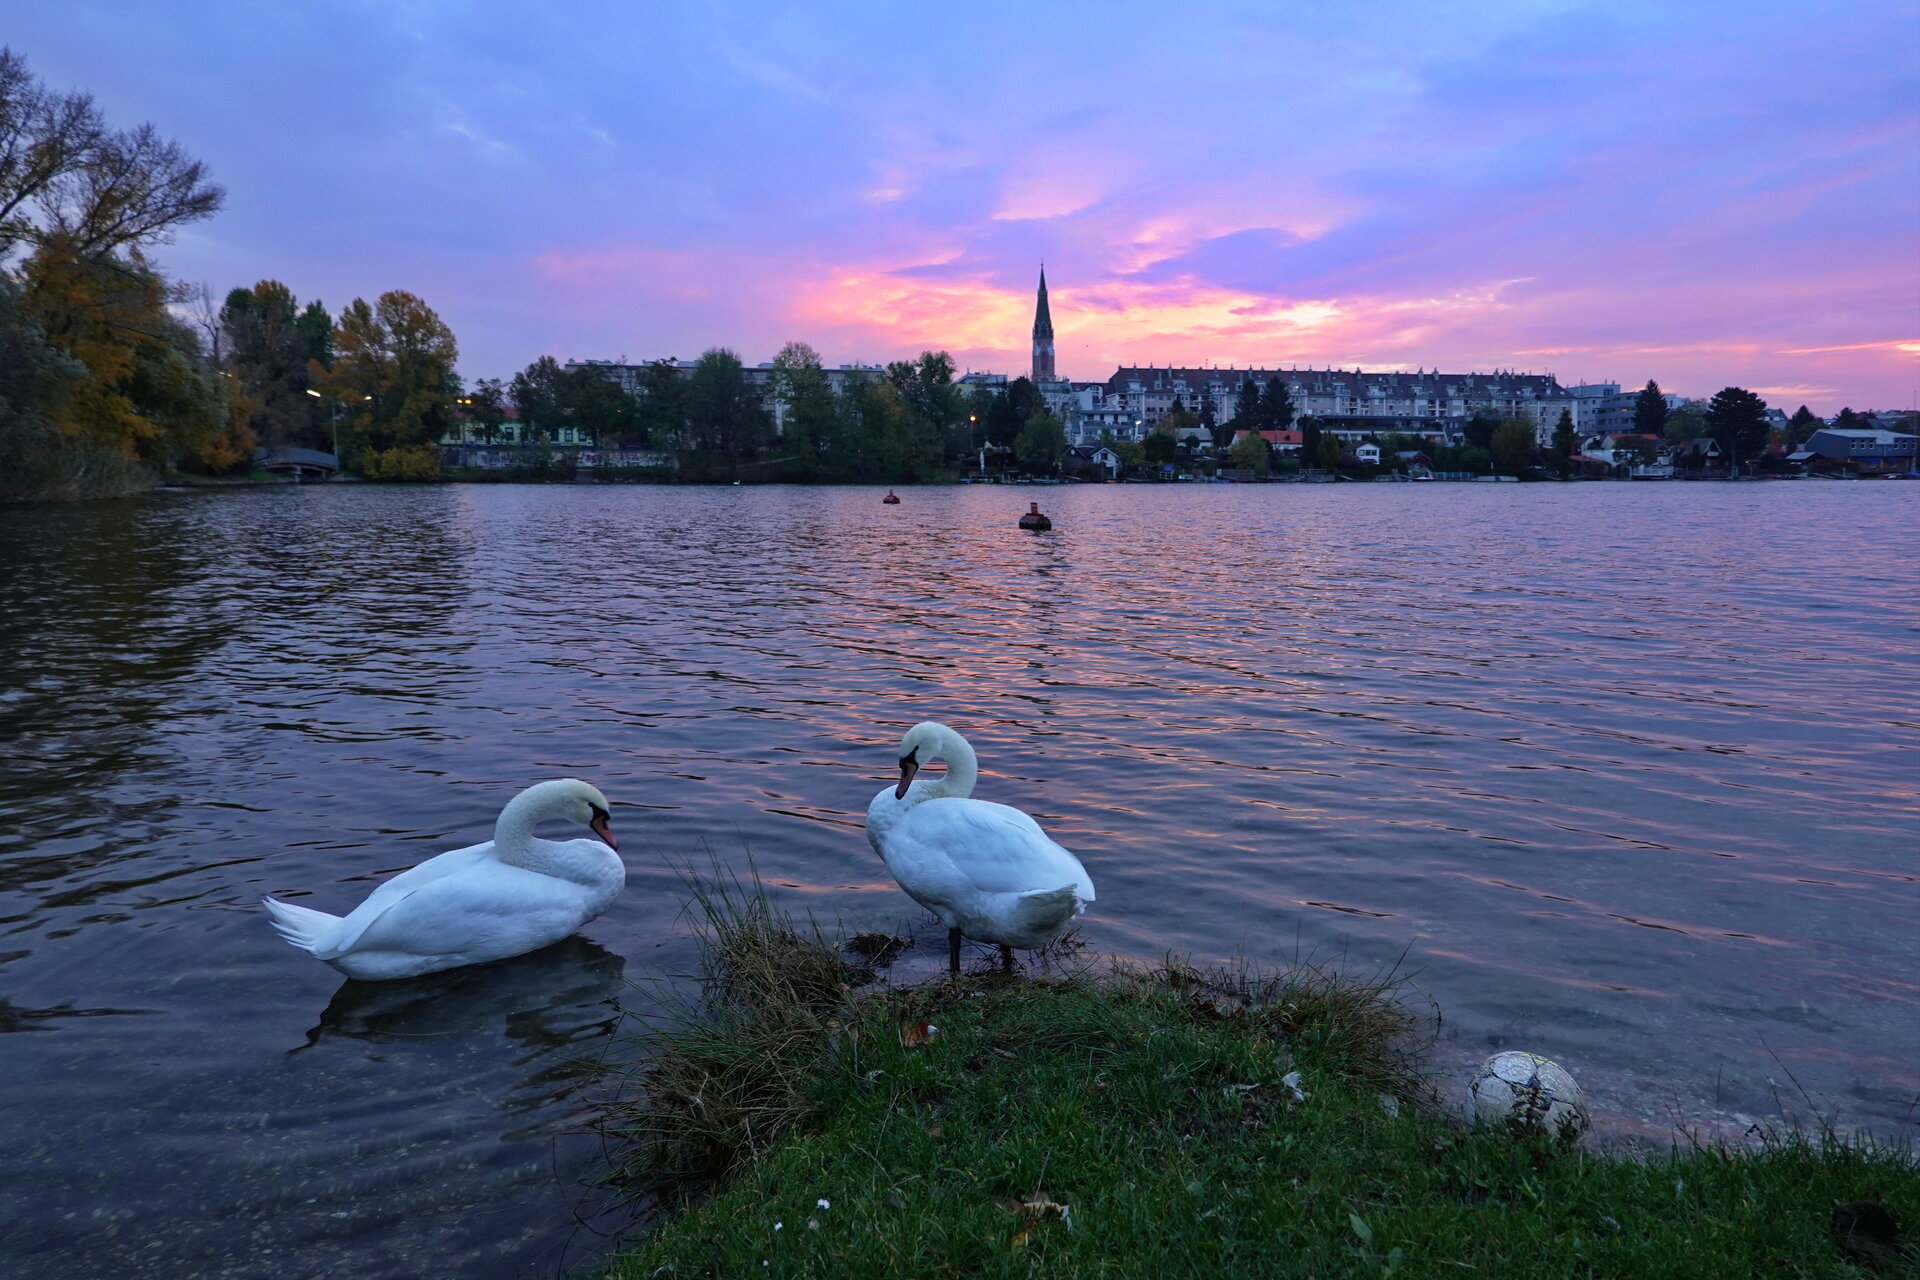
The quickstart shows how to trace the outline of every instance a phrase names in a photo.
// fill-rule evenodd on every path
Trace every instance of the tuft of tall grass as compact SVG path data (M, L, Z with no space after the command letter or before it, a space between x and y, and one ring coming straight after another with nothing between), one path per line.
M873 980L872 971L848 963L811 920L804 926L773 910L756 879L751 889L725 877L698 884L689 877L705 959L700 1002L641 1038L642 1065L630 1096L610 1110L603 1127L628 1147L618 1175L635 1193L666 1200L683 1200L768 1148L807 1110L809 1069L829 1036L842 1025L853 986Z

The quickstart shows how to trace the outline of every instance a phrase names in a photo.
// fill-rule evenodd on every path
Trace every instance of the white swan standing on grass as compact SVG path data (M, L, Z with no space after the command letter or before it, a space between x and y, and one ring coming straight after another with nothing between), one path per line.
M521 955L560 940L605 911L624 886L625 873L609 823L609 803L599 791L585 782L569 779L538 783L520 793L501 811L492 841L440 854L382 884L345 918L267 897L262 901L283 939L354 978L378 980L404 978ZM546 840L532 834L538 823L561 818L589 827L599 839Z
M1093 884L1076 856L1049 838L1028 814L1008 806L969 798L978 776L977 755L961 734L942 724L926 721L907 731L899 752L900 781L874 797L867 814L867 837L905 892L948 925L951 972L958 974L961 937L998 944L1005 964L1012 965L1011 947L1033 948L1053 940L1095 897ZM943 778L915 781L914 774L936 758L948 764Z

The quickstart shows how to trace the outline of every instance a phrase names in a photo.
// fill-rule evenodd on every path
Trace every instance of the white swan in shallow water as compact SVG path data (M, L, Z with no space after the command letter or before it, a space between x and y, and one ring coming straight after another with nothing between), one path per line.
M356 979L398 979L520 955L558 941L604 912L624 886L625 873L609 823L609 805L602 793L585 782L569 779L539 783L520 793L500 812L493 841L443 853L385 882L345 918L269 898L262 901L284 940ZM546 840L532 835L540 821L563 818L589 827L599 839Z
M941 723L923 722L907 732L900 747L900 782L874 796L867 815L867 837L903 889L948 925L951 970L958 974L961 936L1000 945L1003 960L1011 964L1011 947L1032 948L1050 941L1095 898L1092 882L1075 855L1047 837L1030 815L1008 806L969 798L979 773L975 752L961 735ZM915 772L936 758L948 764L943 778L914 781Z

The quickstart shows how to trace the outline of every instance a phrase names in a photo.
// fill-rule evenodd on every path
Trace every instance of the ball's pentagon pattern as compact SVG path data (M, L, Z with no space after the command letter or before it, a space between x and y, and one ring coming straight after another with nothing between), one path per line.
M1467 1089L1474 1116L1483 1123L1540 1131L1571 1144L1586 1130L1589 1118L1581 1091L1569 1072L1549 1059L1524 1051L1506 1051L1490 1056L1472 1076Z

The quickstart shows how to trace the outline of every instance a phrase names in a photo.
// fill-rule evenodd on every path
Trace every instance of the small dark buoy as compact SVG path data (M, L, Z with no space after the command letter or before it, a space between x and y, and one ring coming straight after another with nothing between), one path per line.
M1020 528L1032 531L1049 531L1053 527L1050 519L1045 515L1039 512L1037 502L1030 502L1030 508L1029 512L1019 517L1018 523Z
M883 504L898 504L902 501L890 488L883 499Z

